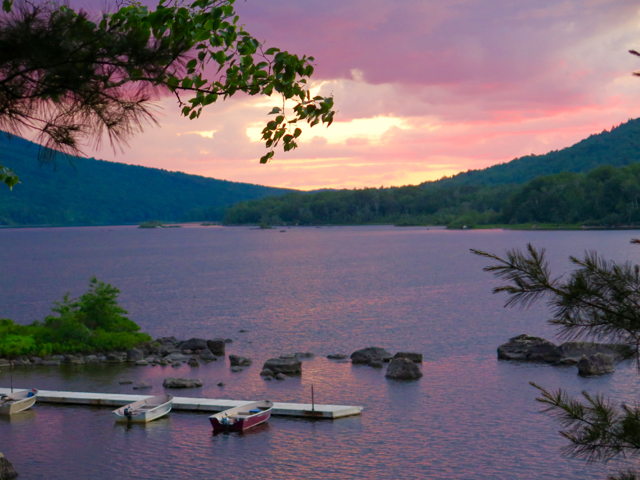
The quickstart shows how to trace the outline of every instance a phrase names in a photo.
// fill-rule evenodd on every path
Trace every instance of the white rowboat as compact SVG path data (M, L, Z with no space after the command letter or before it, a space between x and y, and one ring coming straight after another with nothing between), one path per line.
M162 394L144 399L119 408L112 412L117 416L116 421L135 423L146 423L161 417L169 413L172 407L173 396L168 394Z
M35 404L38 391L35 389L30 390L26 390L13 393L6 395L0 395L0 415L11 415L26 410Z

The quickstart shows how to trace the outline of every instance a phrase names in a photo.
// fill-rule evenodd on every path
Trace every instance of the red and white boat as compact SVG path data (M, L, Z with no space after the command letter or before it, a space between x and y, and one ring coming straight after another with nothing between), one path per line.
M265 400L229 409L215 414L209 417L211 423L213 428L213 433L226 432L241 432L266 421L270 418L271 413L273 406L273 402Z

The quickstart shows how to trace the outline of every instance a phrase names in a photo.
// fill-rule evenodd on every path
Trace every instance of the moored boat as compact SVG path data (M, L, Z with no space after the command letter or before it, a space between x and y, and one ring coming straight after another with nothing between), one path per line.
M0 415L11 415L26 410L35 404L38 391L35 389L31 389L0 396Z
M169 413L172 407L173 396L168 394L162 394L144 399L119 408L113 411L116 416L116 421L135 423L146 423L161 417Z
M256 402L222 411L209 417L214 433L225 432L241 432L266 421L270 418L271 413L273 406L273 402L266 400Z

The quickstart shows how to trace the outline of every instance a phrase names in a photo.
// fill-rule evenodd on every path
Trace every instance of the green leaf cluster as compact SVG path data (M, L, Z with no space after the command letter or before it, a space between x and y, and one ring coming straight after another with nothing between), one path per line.
M117 298L120 292L117 288L99 281L93 276L89 284L89 290L77 299L70 299L68 294L59 302L54 302L53 314L46 317L43 322L36 321L29 325L18 325L8 319L0 319L0 356L13 357L32 354L41 355L68 353L87 353L114 350L127 350L152 339L148 335L139 332L139 326L125 316L127 312L118 305Z
M261 160L262 164L274 156L274 147L281 143L285 151L297 148L296 139L302 131L295 125L303 119L313 126L321 122L329 127L335 114L332 97L311 97L308 82L314 72L313 57L296 55L276 48L269 48L245 31L234 8L235 0L159 1L157 8L152 10L138 2L127 2L114 13L107 13L94 22L86 13L48 2L42 7L28 1L18 12L12 12L12 1L3 0L4 18L0 18L0 117L0 125L14 133L40 131L40 141L51 149L42 150L45 159L58 149L69 154L78 154L82 143L99 143L105 133L114 146L126 145L129 138L142 131L143 124L156 122L153 112L149 107L156 88L166 89L175 94L183 115L191 119L198 118L206 106L241 92L250 95L279 95L282 106L278 121L269 121L263 132L263 139L270 150Z

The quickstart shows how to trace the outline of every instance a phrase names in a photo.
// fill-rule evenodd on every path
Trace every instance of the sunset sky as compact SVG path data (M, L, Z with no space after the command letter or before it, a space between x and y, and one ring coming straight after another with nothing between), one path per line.
M175 98L160 98L160 127L150 127L130 143L130 148L115 155L108 146L87 155L97 158L180 171L222 179L298 189L372 187L416 184L466 170L482 168L528 154L541 154L568 146L590 135L640 116L640 80L630 74L640 68L640 58L628 54L630 48L640 49L640 5L632 0L528 0L269 0L245 0L235 5L246 30L269 46L276 46L294 53L312 55L316 60L315 88L323 95L333 94L338 112L334 124L328 129L318 126L304 133L299 149L288 153L279 151L267 166L257 162L266 151L259 134L278 98L238 98L208 106L200 119L191 121L180 116Z

